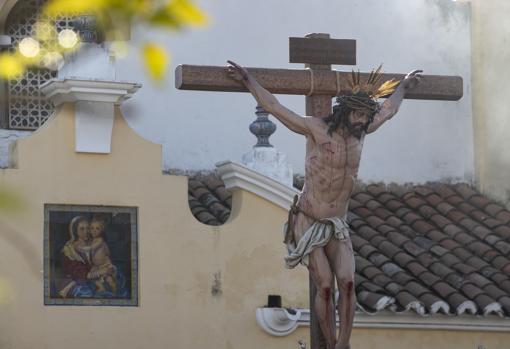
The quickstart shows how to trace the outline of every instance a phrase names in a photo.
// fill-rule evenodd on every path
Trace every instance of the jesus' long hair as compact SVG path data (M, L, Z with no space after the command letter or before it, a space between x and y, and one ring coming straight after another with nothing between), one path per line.
M365 92L359 92L355 94L352 93L343 95L336 98L336 103L333 107L333 112L327 117L323 119L329 127L327 132L329 136L340 127L344 127L351 128L348 117L351 112L355 110L370 110L369 119L365 127L365 131L373 120L376 113L379 111L380 105Z

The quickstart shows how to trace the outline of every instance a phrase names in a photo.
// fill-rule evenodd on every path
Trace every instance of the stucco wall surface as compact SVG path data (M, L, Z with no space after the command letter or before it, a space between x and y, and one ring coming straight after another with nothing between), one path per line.
M510 169L510 139L508 135L510 128L510 107L507 101L510 87L507 82L510 78L510 70L507 65L510 60L510 47L509 43L510 31L510 21L508 17L510 10L510 3L505 1L487 0L472 0L471 4L473 15L473 109L475 130L476 160L476 183L481 191L509 205L510 201L510 183L508 173Z
M302 37L311 32L329 32L333 38L357 39L358 68L367 72L383 63L385 71L406 73L414 69L423 69L426 74L459 75L464 78L465 97L458 102L418 101L405 101L398 115L374 134L367 137L359 177L365 181L410 182L450 179L471 181L473 174L473 149L471 107L470 14L468 5L448 0L359 0L320 0L244 1L228 0L199 2L210 15L211 23L207 28L188 31L174 35L141 27L132 29L130 46L136 47L149 39L164 45L172 53L172 67L166 84L156 86L146 77L136 48L124 59L117 62L117 79L142 82L145 88L124 105L123 109L130 125L147 138L164 145L164 168L213 169L216 162L227 160L238 161L257 142L247 128L255 117L255 100L247 94L186 91L176 90L173 86L173 70L178 64L225 65L229 58L248 67L303 69L303 64L289 64L288 36ZM304 173L304 137L292 133L278 122L278 129L270 140L279 150L286 153L296 172ZM304 96L280 96L280 101L296 112L305 114ZM351 66L333 66L335 70L351 71ZM138 115L151 115L140 119Z

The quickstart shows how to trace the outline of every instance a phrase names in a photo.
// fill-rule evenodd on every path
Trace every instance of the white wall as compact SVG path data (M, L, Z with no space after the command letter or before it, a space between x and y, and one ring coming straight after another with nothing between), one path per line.
M254 118L255 102L248 94L184 91L174 89L173 70L179 64L225 65L228 58L247 66L301 69L301 64L288 64L288 36L303 36L311 32L328 32L334 38L356 39L358 46L358 68L368 70L383 63L386 72L406 72L419 68L430 74L462 75L465 83L465 97L458 102L406 101L395 119L367 139L360 171L360 178L366 181L422 182L432 180L471 180L473 175L473 148L470 75L470 16L469 5L448 0L323 0L307 1L303 0L257 1L224 0L200 2L212 18L212 24L207 29L169 35L165 32L149 31L139 28L132 33L132 45L138 45L150 39L164 44L172 53L172 68L167 82L162 86L155 86L146 76L136 49L126 58L118 62L117 79L141 82L145 85L138 94L123 107L130 124L145 137L165 145L164 168L212 169L216 162L229 159L236 161L255 144L255 138L247 129ZM276 147L287 154L297 172L303 172L304 139L279 125L271 140ZM299 113L304 113L304 96L279 96L280 101ZM339 67L348 71L352 67Z
M510 48L508 41L510 34L510 20L508 16L510 9L510 3L494 0L472 0L473 18L473 108L475 124L476 170L476 182L478 189L510 207L510 183L508 174L510 169L510 140L508 136L510 129L510 106L508 102L510 70L508 68L508 63L510 59Z

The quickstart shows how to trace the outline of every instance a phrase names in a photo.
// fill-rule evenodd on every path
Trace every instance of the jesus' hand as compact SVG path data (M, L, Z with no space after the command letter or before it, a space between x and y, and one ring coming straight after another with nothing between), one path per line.
M228 65L227 69L229 77L237 81L246 82L249 78L249 74L246 69L242 67L236 63L232 61L228 60L229 65Z
M422 77L421 73L423 73L423 70L415 70L407 74L402 82L402 84L404 84L405 89L411 89L417 86L420 82Z

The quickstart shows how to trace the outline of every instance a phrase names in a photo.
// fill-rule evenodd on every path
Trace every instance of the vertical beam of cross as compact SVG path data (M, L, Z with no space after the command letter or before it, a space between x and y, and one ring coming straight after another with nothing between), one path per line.
M325 338L320 328L318 319L315 310L314 302L317 294L317 290L311 276L309 276L309 290L310 312L310 343L311 349L326 349L326 343ZM331 112L332 104L330 95L313 95L313 85L314 81L311 81L311 94L305 97L306 109L306 115L323 118L328 116ZM309 73L312 75L314 71L325 70L331 70L331 64L305 63L305 67L313 72ZM308 38L329 39L331 35L323 33L314 33L304 36ZM335 306L333 306L331 316L329 317L335 327ZM333 297L333 304L335 304L334 296L335 284L333 279L331 287L333 291L330 296Z

